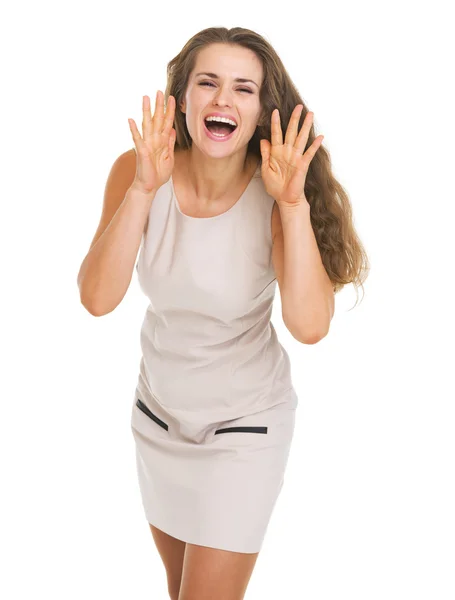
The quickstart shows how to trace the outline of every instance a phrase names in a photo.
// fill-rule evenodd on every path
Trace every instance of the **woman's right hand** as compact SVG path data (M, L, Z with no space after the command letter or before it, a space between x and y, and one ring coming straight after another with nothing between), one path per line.
M175 96L169 95L166 113L164 116L164 96L159 89L157 92L154 116L151 116L150 101L149 96L143 96L143 118L142 125L143 137L141 136L133 119L128 119L136 150L136 174L131 187L146 193L156 192L160 186L169 180L174 166L174 148L176 137L176 130L172 127L175 113Z

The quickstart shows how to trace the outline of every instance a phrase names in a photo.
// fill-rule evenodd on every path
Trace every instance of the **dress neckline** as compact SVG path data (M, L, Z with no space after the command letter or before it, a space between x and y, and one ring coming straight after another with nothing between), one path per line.
M172 194L172 198L174 202L175 206L182 217L188 220L197 221L212 221L215 219L219 219L235 211L242 202L250 188L253 181L256 177L261 168L260 161L254 172L252 177L248 183L245 189L238 200L227 210L220 214L209 217L194 217L183 213L180 207L175 191L173 179L172 174L170 177L170 182Z

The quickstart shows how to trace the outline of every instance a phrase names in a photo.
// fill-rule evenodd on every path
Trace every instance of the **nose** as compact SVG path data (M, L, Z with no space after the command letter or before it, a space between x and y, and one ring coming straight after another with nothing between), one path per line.
M232 104L232 92L226 87L220 86L219 90L215 95L214 99L214 103L219 105L222 106L231 106Z

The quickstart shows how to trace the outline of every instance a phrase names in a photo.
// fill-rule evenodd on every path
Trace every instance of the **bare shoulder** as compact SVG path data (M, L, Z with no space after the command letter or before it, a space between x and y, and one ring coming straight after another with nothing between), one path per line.
M104 201L110 204L118 200L121 194L123 194L122 201L127 190L131 185L134 179L136 171L136 154L135 147L124 152L116 158L111 167L108 175L105 187Z
M121 162L121 166L126 169L130 174L134 167L133 176L133 180L136 171L136 167L137 157L136 150L135 148L131 148L120 155L116 160Z

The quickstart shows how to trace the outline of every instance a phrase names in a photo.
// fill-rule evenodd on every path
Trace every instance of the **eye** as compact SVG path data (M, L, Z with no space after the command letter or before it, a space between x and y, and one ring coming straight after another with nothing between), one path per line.
M210 82L201 82L203 83L199 83L199 85L204 86L204 85L208 85L212 87L213 87L213 84ZM249 93L254 93L250 90L245 88L242 88L238 90L241 91Z

